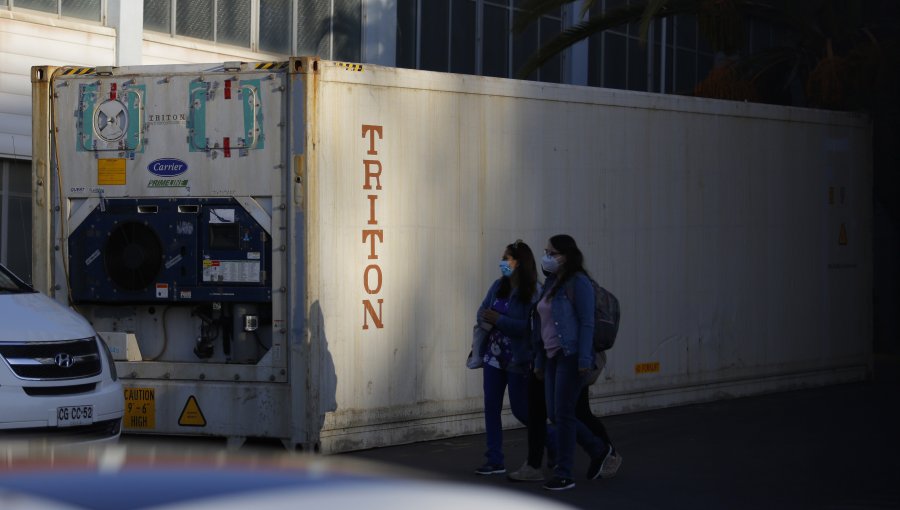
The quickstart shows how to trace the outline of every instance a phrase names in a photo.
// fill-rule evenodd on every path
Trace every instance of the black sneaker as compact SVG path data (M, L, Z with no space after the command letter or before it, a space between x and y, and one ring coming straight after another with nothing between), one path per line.
M592 459L586 474L587 480L594 480L601 477L601 469L604 463L613 454L613 450L612 446L608 446L608 448L605 454L599 457Z
M481 466L474 471L476 475L485 475L502 474L506 473L505 467L501 465L496 465L487 463Z
M574 480L565 478L557 477L553 477L552 479L543 485L544 489L552 491L559 491L571 489L575 487L575 483Z

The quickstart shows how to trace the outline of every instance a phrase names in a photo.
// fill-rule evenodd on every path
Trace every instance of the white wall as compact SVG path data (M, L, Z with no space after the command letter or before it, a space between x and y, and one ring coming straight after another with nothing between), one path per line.
M0 157L28 160L31 156L31 96L30 67L37 65L82 65L86 66L113 65L115 61L115 33L113 29L94 24L55 19L49 16L25 14L0 10Z

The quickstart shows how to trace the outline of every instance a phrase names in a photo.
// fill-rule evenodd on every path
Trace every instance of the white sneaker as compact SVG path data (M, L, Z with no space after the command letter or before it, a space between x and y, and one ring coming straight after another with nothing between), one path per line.
M529 465L526 461L519 469L509 474L508 479L515 481L543 481L544 477L542 471Z
M599 474L599 478L609 478L615 475L621 466L622 458L618 453L619 452L613 450L605 457L600 467Z

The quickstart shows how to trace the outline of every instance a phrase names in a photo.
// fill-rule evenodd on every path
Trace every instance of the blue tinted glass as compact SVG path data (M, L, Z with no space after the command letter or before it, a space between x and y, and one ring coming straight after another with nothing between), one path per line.
M94 21L100 21L101 17L100 0L63 0L61 3L62 15L65 16Z
M261 51L286 54L291 54L291 0L260 0L259 29L259 46Z
M213 40L213 22L214 18L213 5L213 0L184 0L176 2L176 34L200 39Z
M53 13L57 13L57 0L15 0L15 7L18 7Z
M144 0L143 14L144 28L149 30L167 33L171 33L171 19L170 0Z

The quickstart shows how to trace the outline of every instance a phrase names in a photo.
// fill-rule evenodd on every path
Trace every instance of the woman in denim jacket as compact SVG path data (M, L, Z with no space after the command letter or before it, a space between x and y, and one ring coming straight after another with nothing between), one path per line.
M537 273L535 259L529 246L520 240L506 247L500 262L501 277L492 284L478 310L478 323L490 330L483 355L483 380L485 424L487 447L485 464L475 470L476 474L485 475L506 473L502 450L502 434L501 413L504 394L508 386L510 406L514 416L523 424L527 424L527 375L532 365L533 356L529 339L526 337L528 312L537 298Z
M594 314L595 302L593 286L583 266L584 256L571 236L561 234L549 238L541 264L547 277L542 295L537 305L532 330L532 343L537 354L535 360L535 376L544 379L547 414L555 429L555 434L548 438L550 451L556 453L554 477L543 486L549 490L565 490L574 487L572 470L576 440L591 457L593 462L606 456L609 446L576 418L575 405L582 388L589 383L591 372L595 368L593 346Z

